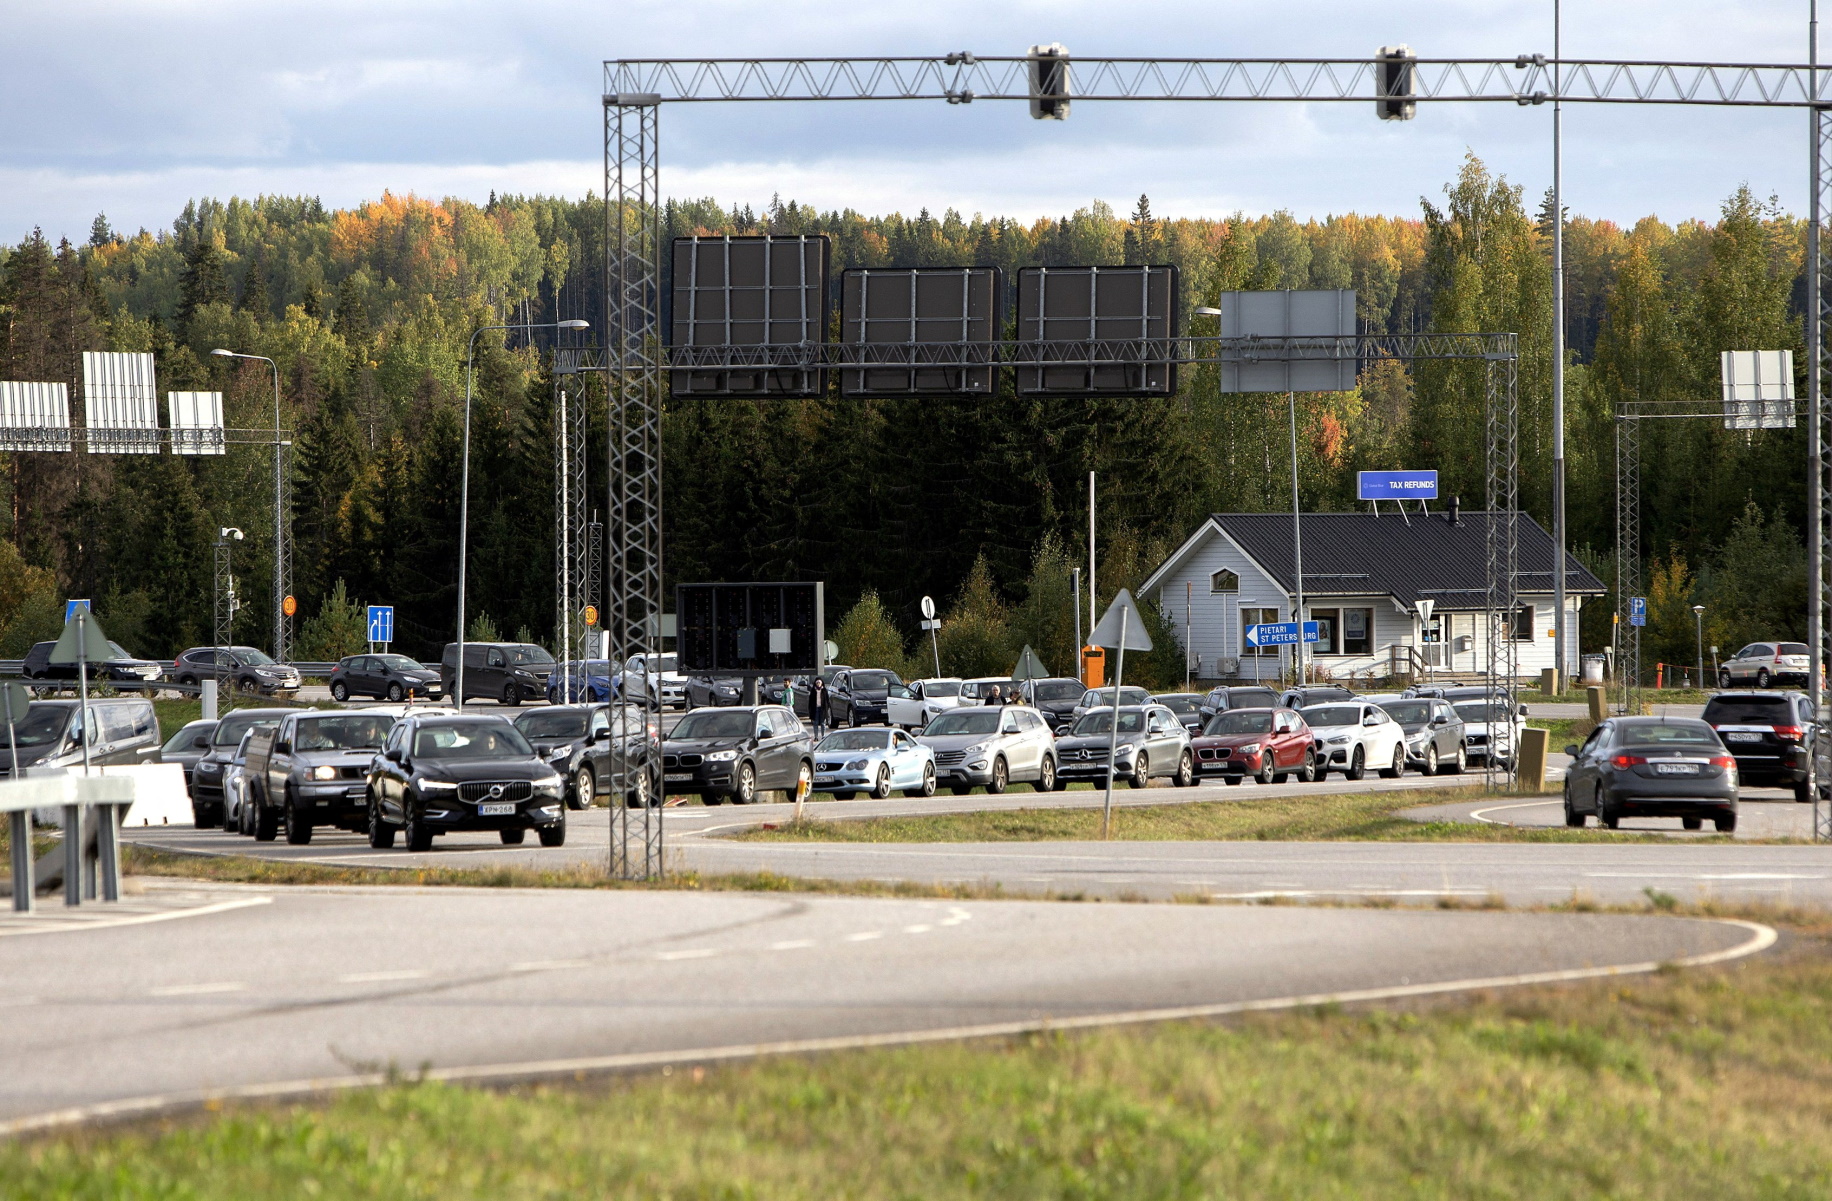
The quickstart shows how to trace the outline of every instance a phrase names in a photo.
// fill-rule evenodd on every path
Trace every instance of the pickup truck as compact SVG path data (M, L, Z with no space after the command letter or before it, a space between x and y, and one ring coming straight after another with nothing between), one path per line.
M309 844L315 826L331 826L357 832L368 828L366 785L370 764L397 718L389 712L308 710L291 713L271 728L258 729L250 740L244 770L253 810L252 827L257 840L271 841L282 828L291 844Z

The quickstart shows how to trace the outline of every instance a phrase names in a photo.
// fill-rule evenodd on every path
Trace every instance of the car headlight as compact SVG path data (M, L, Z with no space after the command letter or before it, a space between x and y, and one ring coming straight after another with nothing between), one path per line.
M537 795L548 796L557 796L562 793L564 785L560 776L555 774L543 779L538 779L533 782L533 790Z
M198 763L195 770L204 774L214 774L219 773L222 769L221 764L205 760Z
M337 768L331 765L321 765L310 769L307 775L307 779L319 781L330 780L337 778Z
M424 779L418 782L418 788L422 791L448 791L455 792L458 787L458 783Z
M1344 734L1333 736L1327 739L1327 743L1331 745L1337 745L1346 744L1350 739L1349 735Z
M1249 743L1239 748L1241 754L1257 754L1261 749L1261 744L1257 743Z
M567 745L561 745L550 749L547 754L549 759L554 760L564 759L570 755L571 747Z
M708 762L728 762L734 760L737 756L737 750L721 750L707 753L703 758Z
M846 762L844 770L856 772L865 770L870 762L867 758L860 758Z

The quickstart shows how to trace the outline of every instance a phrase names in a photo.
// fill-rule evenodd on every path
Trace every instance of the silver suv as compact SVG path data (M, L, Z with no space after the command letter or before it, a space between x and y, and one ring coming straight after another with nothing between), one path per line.
M937 776L948 784L956 795L964 795L977 786L984 786L989 794L1002 793L1009 783L1030 782L1037 791L1054 791L1057 775L1054 737L1044 716L1033 708L977 706L944 712L931 720L917 741L934 750Z
M1721 663L1718 678L1719 688L1729 689L1740 683L1754 684L1757 688L1767 688L1774 684L1796 683L1804 687L1808 684L1810 669L1809 649L1806 644L1797 642L1757 642L1745 646L1729 659Z

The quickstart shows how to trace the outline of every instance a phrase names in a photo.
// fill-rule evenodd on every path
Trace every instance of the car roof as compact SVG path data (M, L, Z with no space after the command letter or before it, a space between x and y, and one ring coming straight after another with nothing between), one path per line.
M1712 696L1711 701L1730 699L1746 700L1751 699L1806 699L1806 694L1796 690L1732 690L1720 691Z

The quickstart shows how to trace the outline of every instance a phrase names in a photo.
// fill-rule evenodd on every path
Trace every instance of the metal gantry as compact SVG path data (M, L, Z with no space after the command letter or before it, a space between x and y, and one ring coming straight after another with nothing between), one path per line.
M1641 626L1630 623L1630 597L1641 595L1640 514L1641 438L1641 416L1634 406L1626 405L1619 407L1614 423L1616 462L1616 580L1617 606L1613 621L1614 670L1621 687L1621 713L1633 713L1634 692L1639 686Z
M1519 764L1520 740L1513 735L1519 667L1516 634L1519 606L1519 447L1517 338L1508 334L1508 353L1490 356L1485 373L1485 567L1488 638L1486 690L1489 748L1484 757L1484 779L1490 788L1512 776ZM1501 727L1509 731L1510 755L1504 767L1498 756L1498 712L1502 717ZM1562 549L1554 546L1554 556L1562 555Z

